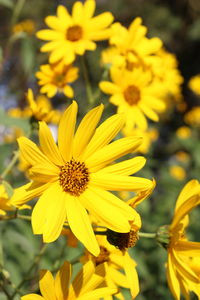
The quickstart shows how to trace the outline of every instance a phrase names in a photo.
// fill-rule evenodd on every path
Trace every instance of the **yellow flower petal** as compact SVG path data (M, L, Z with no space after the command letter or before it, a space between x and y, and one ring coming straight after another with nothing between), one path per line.
M67 219L70 227L73 233L84 245L93 255L98 256L100 250L93 231L90 220L85 208L82 205L77 198L69 195L67 195L66 210L67 208Z
M40 278L39 285L41 293L45 299L46 300L56 300L56 297L54 287L54 279L50 271L46 270L41 270L40 273Z
M72 9L72 17L75 23L83 22L83 5L80 1L76 1L73 6Z
M61 38L62 36L62 34L60 32L52 30L46 29L42 30L41 30L36 33L36 35L39 39L46 40L56 40Z
M92 18L92 17L94 14L96 6L96 4L94 0L87 0L89 1L85 1L83 8L84 17L85 19L89 19Z
M90 20L90 28L97 30L102 29L108 26L112 23L114 18L112 14L109 12L105 12L95 17Z
M190 257L195 256L200 256L200 242L181 241L180 239L176 245L175 243L174 249L179 252L180 252L181 255L184 255Z
M98 174L107 174L120 175L124 176L125 175L131 175L135 173L141 169L145 164L146 163L146 159L145 158L141 156L138 156L131 159L120 162L104 168L98 171Z
M57 272L55 280L55 291L57 299L67 299L68 293L69 292L68 288L70 283L71 273L72 273L71 266L69 262L65 261L63 265L59 271Z
M128 220L134 220L134 210L129 206L117 197L109 192L105 191L101 189L92 187L90 186L82 195L80 200L84 207L102 223L102 225L107 227L114 231L121 232L130 232L130 225ZM95 199L95 201L92 200Z
M108 269L108 273L110 277L111 277L113 282L117 285L125 288L129 288L128 282L126 276L116 269L114 268L109 267L111 268Z
M35 294L27 294L29 295L22 296L21 299L22 300L45 300L42 296Z
M174 263L173 259L171 255L171 253L169 253L168 256L167 273L167 279L169 287L175 299L176 300L180 300L180 285L178 280L174 269Z
M54 183L49 189L45 191L41 197L41 198L45 198L48 203L48 207L46 208L46 212L44 212L46 215L44 227L43 232L43 238L44 242L48 242L47 243L55 241L59 236L62 230L64 222L65 222L66 218L66 193L62 191L62 189L59 183ZM44 199L41 200L45 201Z
M124 119L122 115L120 115L116 114L109 118L105 121L97 128L93 137L86 148L84 155L83 154L84 159L88 158L92 154L98 150L102 148L110 142L117 134L120 131L124 124Z
M200 283L200 280L197 274L194 273L192 269L188 266L188 264L184 262L184 261L180 259L176 251L172 250L173 260L183 278L186 277L187 279L197 283Z
M112 94L119 93L120 91L120 90L119 86L118 86L111 82L105 81L101 81L103 82L100 82L99 86L102 91L107 94Z
M85 160L86 165L87 165L91 172L95 172L102 168L108 164L122 156L123 156L133 151L138 148L141 144L142 142L142 138L134 136L129 136L131 137L125 137L111 143L111 144L107 145L101 149L96 151L96 152Z
M113 294L116 294L118 290L116 289L118 288L111 288L108 287L104 288L100 288L96 289L93 291L91 291L83 295L78 298L80 300L85 300L98 299L103 298L109 296Z
M76 132L74 139L74 144L73 157L76 159L82 159L80 158L83 153L85 149L85 148L93 135L97 125L101 117L103 110L103 105L101 105L89 111L82 120Z
M52 136L51 132L49 128L46 124L45 122L39 122L39 134L40 146L43 153L56 165L60 166L64 163L57 146Z
M58 132L58 146L60 151L63 158L66 162L71 159L72 153L73 141L75 126L76 122L77 108L78 110L77 104L74 100L73 102L64 113L60 121Z
M24 158L30 165L43 164L49 165L50 169L52 165L52 164L48 158L42 153L35 143L34 143L27 138L25 137L21 137L18 139L18 143L20 148L20 152L23 156Z
M115 191L125 191L123 190L130 191L134 191L134 192L138 191L142 191L148 189L152 187L152 181L147 179L138 177L130 176L117 175L111 174L107 174L105 173L101 174L101 172L99 172L91 174L90 179L90 183L92 186L96 186L106 190Z
M128 283L129 287L131 291L132 298L135 299L139 292L139 282L138 275L136 269L136 264L133 259L132 260L127 251L124 256L124 268Z

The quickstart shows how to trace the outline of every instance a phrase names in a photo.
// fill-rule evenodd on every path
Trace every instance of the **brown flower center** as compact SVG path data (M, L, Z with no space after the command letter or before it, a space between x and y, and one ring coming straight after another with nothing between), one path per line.
M131 85L127 87L124 92L124 96L127 103L132 106L133 105L137 104L140 100L140 91L135 85Z
M107 239L109 243L115 246L121 250L124 250L131 247L134 247L138 239L138 235L136 231L131 230L130 232L126 233L121 233L113 231L108 229L107 232Z
M78 196L84 192L87 187L87 185L89 181L89 171L88 169L83 162L76 161L72 158L71 160L64 165L65 166L60 167L59 182L63 189L63 191L67 192L74 196Z
M95 256L95 260L96 266L102 263L107 262L109 261L109 257L110 253L105 247L101 246L100 247L100 253L96 258Z
M73 42L75 42L81 39L83 35L83 31L81 27L77 25L73 25L75 26L72 26L67 29L67 33L66 34L67 40L69 40Z

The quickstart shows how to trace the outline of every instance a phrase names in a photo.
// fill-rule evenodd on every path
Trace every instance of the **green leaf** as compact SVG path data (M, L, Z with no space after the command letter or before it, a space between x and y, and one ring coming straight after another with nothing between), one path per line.
M23 67L26 74L30 74L33 70L35 61L35 56L34 47L32 41L32 39L27 36L26 38L22 40L21 49L21 55Z

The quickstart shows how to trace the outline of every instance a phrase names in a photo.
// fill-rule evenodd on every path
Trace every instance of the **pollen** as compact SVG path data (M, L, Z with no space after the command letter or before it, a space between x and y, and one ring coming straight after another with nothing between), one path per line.
M133 105L137 104L140 100L140 91L135 85L131 85L127 87L124 92L124 96L127 103L132 106Z
M101 246L100 247L100 253L96 258L95 256L95 260L96 266L105 262L107 262L111 259L109 257L110 253L105 247Z
M59 181L64 191L74 196L79 196L84 192L87 187L89 180L89 171L88 169L83 162L76 161L72 159L68 162L64 165L65 166L60 167Z
M73 25L75 26L72 26L67 29L67 33L66 34L67 40L69 40L73 42L75 42L81 39L83 35L83 31L81 27L77 25Z

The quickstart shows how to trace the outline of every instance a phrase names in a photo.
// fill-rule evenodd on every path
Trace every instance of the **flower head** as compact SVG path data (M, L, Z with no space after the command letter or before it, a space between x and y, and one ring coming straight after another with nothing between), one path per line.
M126 125L125 123L126 130L130 131L134 126L138 127L143 130L146 130L148 125L147 124L146 116L152 120L157 121L159 120L158 113L165 110L165 104L161 98L159 99L158 95L160 87L160 84L155 84L151 83L152 78L150 72L143 72L141 68L136 68L131 72L125 70L121 70L113 67L111 70L111 78L112 82L106 81L100 82L100 87L105 93L113 95L109 99L112 104L118 106L118 113L125 113L126 117Z
M196 259L200 257L200 243L188 241L185 235L185 230L189 223L189 219L188 214L193 208L200 204L200 183L196 180L191 180L185 185L178 198L176 203L174 216L171 224L169 227L169 233L170 241L167 247L168 254L167 271L167 276L168 284L173 295L176 300L180 300L180 293L182 292L186 299L188 299L190 291L192 291L199 295L200 278L198 272L195 272L194 267L191 262Z
M103 264L106 269L106 273L105 280L108 286L116 288L121 287L130 289L133 300L139 292L139 283L138 276L136 268L136 263L130 256L127 251L122 251L118 249L112 245L107 241L105 236L98 236L98 242L100 246L100 254L96 257L92 256L87 250L85 254L81 259L82 262L87 261L88 259L93 261L96 266ZM120 299L124 299L120 291L119 293L114 296ZM120 271L124 270L124 274Z
M94 255L98 255L99 251L99 247L94 235L87 211L94 215L102 225L112 230L119 232L130 232L130 221L134 221L136 214L134 210L116 196L108 191L118 191L122 190L133 191L141 191L149 188L153 185L150 180L137 177L128 176L138 170L138 160L135 167L135 158L127 160L108 166L113 161L137 148L141 142L141 137L130 137L124 138L111 142L111 141L121 129L124 123L123 116L119 115L115 115L111 117L104 122L96 129L96 127L102 113L103 108L102 104L88 112L81 122L75 133L75 129L77 110L77 105L75 100L68 108L63 115L60 122L58 132L58 147L56 144L46 123L40 122L39 132L40 148L28 139L23 137L18 140L22 156L33 166L28 170L30 178L34 181L18 189L13 197L13 201L15 205L26 202L36 197L40 197L33 210L32 217L32 226L35 234L43 234L43 238L45 242L51 242L57 239L61 232L63 226L66 219L73 233ZM140 166L143 167L143 159Z
M71 283L72 267L67 261L63 265L57 273L55 279L50 271L46 270L40 270L40 278L39 285L42 296L35 294L29 294L22 297L21 296L21 300L37 299L38 300L73 300L78 299L82 300L87 299L98 299L102 297L110 296L118 291L117 289L112 287L100 287L104 281L105 273L105 269L103 264L96 267L94 265L90 260L83 267Z
M200 74L197 75L192 77L189 82L188 85L189 87L195 94L200 95Z
M36 72L36 76L39 80L39 85L41 85L42 86L40 90L41 93L46 93L48 97L53 97L57 92L61 92L65 94L65 96L71 98L74 96L74 92L70 84L78 78L78 68L74 67L71 65L64 65L61 61L60 63L43 65L40 67L40 71Z
M66 8L61 5L58 6L57 11L57 16L48 16L45 20L46 24L52 29L41 30L36 34L39 39L50 41L42 47L41 50L43 52L50 52L50 63L54 63L60 60L64 60L64 64L71 64L75 59L76 55L83 55L86 50L96 50L96 45L94 41L104 40L110 37L110 31L107 27L111 24L113 20L113 16L110 12L106 12L94 17L93 17L95 9L95 0L86 0L84 4L80 1L76 1L73 6L72 11L72 15L70 15Z

